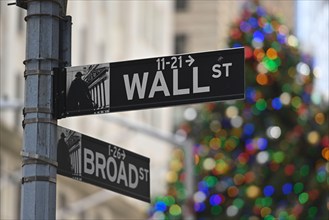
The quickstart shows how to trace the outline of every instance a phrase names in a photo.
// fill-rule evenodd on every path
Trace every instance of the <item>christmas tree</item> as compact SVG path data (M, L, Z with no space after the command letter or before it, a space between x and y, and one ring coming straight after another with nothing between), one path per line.
M298 48L298 39L290 34L288 28L275 16L267 13L259 4L245 4L241 19L231 26L228 44L232 47L245 47L245 66L246 88L245 100L205 104L201 107L189 108L188 111L197 113L193 120L183 122L178 129L183 130L195 141L194 152L196 185L193 199L186 198L183 181L185 177L184 162L184 151L178 148L174 150L169 168L168 179L168 195L155 197L150 214L150 219L184 219L183 204L190 206L196 219L204 220L227 219L283 219L328 219L329 199L328 175L329 163L328 107L323 105L320 96L312 93L314 75L310 57L302 55Z

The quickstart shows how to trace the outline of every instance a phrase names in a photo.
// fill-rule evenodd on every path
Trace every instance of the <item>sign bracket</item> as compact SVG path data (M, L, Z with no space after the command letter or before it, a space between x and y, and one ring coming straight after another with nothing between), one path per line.
M45 181L50 182L56 184L56 179L49 176L29 176L27 177L23 177L21 182L22 184L30 182L41 181Z
M56 119L65 118L66 116L65 112L66 110L66 69L64 68L54 68L53 71L53 92L54 96L53 100L54 112L54 116Z
M26 152L25 151L21 151L21 153L20 153L22 157L27 158L26 161L25 159L22 165L23 166L28 163L29 160L40 161L43 163L49 164L54 166L57 167L58 165L57 161L52 160L49 158L38 154Z

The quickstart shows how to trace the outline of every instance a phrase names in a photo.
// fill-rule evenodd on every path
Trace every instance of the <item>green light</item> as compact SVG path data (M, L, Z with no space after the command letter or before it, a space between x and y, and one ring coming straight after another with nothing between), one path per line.
M264 57L262 62L265 68L271 72L276 72L277 70L278 64L277 66L276 62L270 59L266 56Z
M262 111L266 109L267 108L267 104L265 100L264 99L260 99L256 102L256 106L257 110Z
M276 58L274 61L278 67L279 66L281 65L281 59L280 58Z
M307 176L309 173L310 169L308 165L303 165L300 170L301 176Z
M308 193L304 192L305 193L301 193L299 196L299 202L302 204L304 204L308 201L309 197Z
M296 220L297 219L296 216L292 215L289 215L288 218L288 220Z
M281 46L280 43L279 43L275 41L273 43L272 41L271 47L275 49L275 50L279 52L281 50Z
M256 206L261 207L262 207L262 199L261 198L257 198L255 202Z
M293 97L293 98L291 102L292 106L296 109L299 108L302 102L301 98L297 96Z
M270 207L272 204L272 198L270 197L265 197L263 200L264 207Z
M208 187L214 187L216 185L218 181L216 177L212 176L207 176L205 179L206 183Z
M282 91L284 92L291 93L291 85L289 84L284 84L282 87Z
M304 187L305 186L301 183L299 182L295 184L294 187L294 193L297 194L301 193L303 191Z
M170 196L166 196L163 200L167 206L170 206L174 204L175 202L175 201L174 197Z
M318 171L316 178L316 180L320 183L322 183L326 181L326 175L325 171L321 172L323 171L319 172Z
M308 211L308 213L309 217L313 217L317 214L318 210L318 208L314 206L312 207L310 207Z
M266 215L268 216L265 216L264 220L275 220L275 217L271 215Z
M222 211L222 207L220 206L212 206L211 211L212 215L219 215Z
M273 155L273 160L277 163L282 163L285 157L284 153L281 151L277 151L279 152L275 152Z
M181 215L182 211L180 206L176 204L175 204L171 206L170 205L169 213L174 216L176 216Z
M238 198L237 198L233 201L233 205L239 208L240 210L244 205L244 201L242 199Z
M256 204L261 207L270 207L272 204L272 198L270 197L265 197L263 198L259 198L256 200Z
M288 219L288 215L289 216L287 212L286 211L282 211L281 213L280 211L279 218L280 220L283 219L281 220L285 219Z
M177 186L176 184L177 189L177 199L180 200L184 199L186 197L185 192L185 190L183 186L179 186L180 188L177 187Z

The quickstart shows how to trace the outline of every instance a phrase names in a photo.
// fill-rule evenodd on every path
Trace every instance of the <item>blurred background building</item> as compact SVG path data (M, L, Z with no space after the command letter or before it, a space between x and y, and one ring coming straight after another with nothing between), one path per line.
M174 54L221 49L226 48L229 28L238 16L243 6L246 1L191 1L187 0L163 1L75 1L69 0L67 14L72 16L73 21L72 38L72 66L110 62ZM24 92L23 61L25 57L25 10L12 6L6 6L10 1L5 0L0 2L0 26L1 30L0 61L0 123L1 127L0 134L0 161L1 169L0 190L1 202L0 219L19 219L20 199L20 192L21 158L19 154L22 142L22 111ZM166 192L166 176L170 152L172 148L171 144L151 136L139 130L131 130L129 126L118 123L113 117L119 118L129 124L142 125L150 127L163 132L172 132L174 127L184 116L184 110L187 106L172 108L165 108L126 112L104 115L75 117L59 120L58 124L62 126L128 149L151 159L151 195L157 195ZM57 187L57 219L73 218L78 219L91 218L96 219L135 218L144 219L148 208L146 204L130 198L64 177L58 176ZM298 1L260 1L268 10L283 18L290 30L302 36L308 36L311 26L306 33L302 31L305 23L299 24L300 20L311 22L314 14L302 7ZM317 15L320 34L310 40L304 38L305 45L310 42L317 42L321 39L328 44L328 28L322 25L328 24L328 10L322 9L329 6L325 0L309 3L318 6L315 10L321 10ZM318 54L312 50L313 43L304 49L321 60L328 58L328 51ZM324 69L322 77L328 76L328 66L323 60L319 68ZM327 85L322 85L325 91L329 83L326 77Z

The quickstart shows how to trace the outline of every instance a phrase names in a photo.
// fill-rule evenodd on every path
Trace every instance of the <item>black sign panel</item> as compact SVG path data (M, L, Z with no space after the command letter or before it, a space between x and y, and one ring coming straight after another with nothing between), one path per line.
M119 62L110 64L110 112L142 109L204 102L240 99L244 98L244 48L238 48L236 49L179 55L131 61Z
M57 173L80 181L88 183L126 195L146 202L150 202L150 179L149 158L137 154L119 147L93 138L71 130L62 127L58 127L58 135L57 154L58 166Z
M65 92L60 92L66 94L66 109L60 111L58 118L77 115L93 114L123 111L188 104L205 102L231 100L244 98L245 83L244 72L244 48L234 48L232 49L179 55L110 63L66 68L66 83L67 87Z

